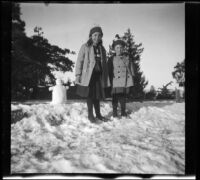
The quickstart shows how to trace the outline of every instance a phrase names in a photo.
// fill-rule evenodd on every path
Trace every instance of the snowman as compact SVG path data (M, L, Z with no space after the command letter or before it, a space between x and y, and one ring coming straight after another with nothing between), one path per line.
M67 100L67 97L66 92L68 88L69 90L69 87L67 86L65 87L62 83L61 79L59 78L57 78L56 81L56 85L52 87L49 88L50 91L52 91L52 100L51 104L65 104Z

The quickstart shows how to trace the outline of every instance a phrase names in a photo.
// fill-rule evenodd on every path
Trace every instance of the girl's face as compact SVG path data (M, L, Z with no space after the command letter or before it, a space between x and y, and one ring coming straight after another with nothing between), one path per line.
M96 33L93 33L91 37L93 42L94 45L95 43L95 45L99 43L102 38L102 34L98 32L94 32Z
M117 45L116 45L114 49L115 49L116 55L122 55L123 51L123 46L119 44Z

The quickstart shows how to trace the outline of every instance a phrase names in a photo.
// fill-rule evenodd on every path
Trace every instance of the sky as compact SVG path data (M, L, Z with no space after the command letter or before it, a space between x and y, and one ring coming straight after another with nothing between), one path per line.
M51 3L47 5L43 3L21 3L21 19L26 23L25 30L27 36L31 37L34 33L33 29L37 26L42 27L44 34L44 36L51 44L56 45L62 48L67 48L76 52L76 55L69 55L68 57L76 63L77 56L81 45L87 41L88 39L90 29L95 25L101 25L103 32L103 44L107 52L116 34L123 35L129 27L134 37L136 44L142 43L143 51L140 62L141 70L149 83L146 89L149 89L152 84L156 89L172 81L175 83L168 87L172 89L177 85L172 77L172 72L176 63L184 60L185 56L185 14L184 3L158 4L133 4L113 4L87 4L55 3ZM69 78L73 81L75 77L74 71L65 73L66 74L56 73L59 76L65 81Z

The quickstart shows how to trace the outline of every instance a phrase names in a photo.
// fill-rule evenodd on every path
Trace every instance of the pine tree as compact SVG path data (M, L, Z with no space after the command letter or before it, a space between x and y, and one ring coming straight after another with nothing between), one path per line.
M145 99L153 100L157 99L156 98L157 93L154 86L151 86L149 91L145 94Z
M74 68L74 63L65 55L70 54L75 54L75 52L71 51L68 49L63 49L55 45L51 45L46 38L43 37L44 32L43 32L41 27L35 27L34 29L35 35L34 35L30 38L34 47L28 48L25 47L25 49L33 59L39 63L40 65L37 70L39 71L38 74L38 84L44 86L46 85L46 81L44 80L48 77L50 79L50 83L55 83L55 79L52 73L54 71L62 71L60 72L72 71L73 66Z
M134 74L135 72L134 81L134 87L131 89L130 98L135 99L143 99L145 94L144 90L148 83L148 81L146 81L145 77L143 74L143 73L140 68L141 53L143 52L144 48L142 48L142 43L138 44L135 43L134 37L131 32L129 28L127 31L128 32L125 32L123 36L119 36L117 33L114 40L121 39L125 41L126 45L125 44L124 54L128 56L131 62L132 60L134 67ZM109 57L114 55L114 51L112 47L112 45L109 46L109 50L108 57Z
M11 72L12 97L13 98L25 98L29 97L32 92L29 91L33 89L33 94L37 95L38 85L45 86L49 83L55 83L55 79L52 72L56 70L64 72L68 71L72 71L74 64L66 55L70 53L75 54L68 49L62 49L57 46L50 44L43 36L42 28L37 26L34 30L35 34L31 37L27 37L25 33L25 23L20 18L20 7L18 3L13 3L12 6L12 49L11 53L12 57L11 66L12 67ZM48 82L45 80L48 79Z
M11 84L12 98L21 97L26 96L26 89L24 85L25 81L24 80L26 76L24 75L23 70L26 66L31 61L24 52L22 47L24 42L28 39L27 38L24 31L25 31L25 22L20 19L20 7L18 3L12 3L12 31L11 50L11 58L12 56L11 65Z
M184 59L181 63L177 63L175 67L174 66L174 71L172 73L173 78L176 79L176 80L180 87L184 87L185 85L185 61Z
M173 91L174 92L170 92L170 89L169 91L168 86L169 86L174 82L171 81L165 85L162 86L162 88L158 88L160 91L157 96L157 99L174 99L175 97L175 92Z

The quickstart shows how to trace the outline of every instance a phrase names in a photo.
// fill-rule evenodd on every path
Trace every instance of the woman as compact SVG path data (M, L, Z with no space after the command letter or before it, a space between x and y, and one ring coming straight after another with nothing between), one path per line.
M96 123L100 123L99 119L100 120L103 121L107 121L107 119L101 115L100 108L100 100L104 99L105 97L104 89L109 86L110 86L106 61L106 51L102 44L102 40L103 34L101 27L97 26L95 26L90 30L88 42L82 45L79 52L76 64L75 71L76 80L77 88L77 94L82 97L86 97L87 99L88 115L88 119L92 122ZM95 110L96 116L96 120L93 114L93 105Z
M121 108L121 116L127 116L126 111L126 96L129 92L130 91L130 87L134 85L133 78L134 75L133 64L129 59L128 57L123 54L125 43L123 40L117 40L115 41L114 41L112 46L115 52L115 55L110 58L109 57L108 63L109 79L110 77L111 87L112 91L111 92L112 97L113 113L113 117L117 117L117 111L118 101L120 102Z

